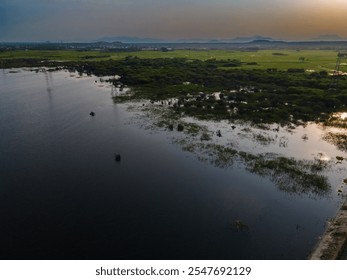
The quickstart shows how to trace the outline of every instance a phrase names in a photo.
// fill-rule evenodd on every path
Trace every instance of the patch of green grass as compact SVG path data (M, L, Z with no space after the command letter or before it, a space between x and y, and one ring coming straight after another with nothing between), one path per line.
M73 61L94 60L101 60L110 59L112 56L108 53L97 51L88 51L66 50L26 50L28 51L22 50L18 50L14 51L6 51L0 52L0 60L7 59L40 59L44 60L65 61Z
M337 55L337 51L323 50L304 50L300 51L290 50L281 50L281 55L274 55L273 50L261 50L254 52L235 51L225 50L177 50L168 52L156 51L109 52L95 51L63 50L18 50L16 51L6 51L0 52L0 60L9 59L37 59L48 60L71 61L103 61L111 59L114 60L121 60L127 57L137 57L142 59L183 58L189 60L200 60L204 61L211 60L237 60L243 62L238 68L247 69L260 69L264 70L269 69L285 70L293 68L319 71L326 70L333 70L335 66ZM226 69L233 68L234 65L230 67L226 66L218 66ZM342 71L347 71L347 66L342 65ZM299 58L305 58L304 62Z

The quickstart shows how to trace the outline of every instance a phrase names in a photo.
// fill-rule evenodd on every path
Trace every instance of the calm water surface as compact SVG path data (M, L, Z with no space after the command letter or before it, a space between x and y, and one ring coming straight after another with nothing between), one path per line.
M21 70L18 74L3 70L0 74L0 221L0 255L2 259L304 259L313 247L318 236L323 232L326 219L332 217L338 209L339 200L333 195L318 198L306 195L290 195L280 191L268 180L252 174L238 167L222 169L198 161L194 155L182 151L178 145L173 145L166 133L153 133L130 124L133 113L127 112L125 106L112 103L111 89L94 82L96 77L71 77L69 72L38 73ZM248 230L237 232L232 227L234 220L241 220L249 226ZM122 157L120 164L114 161L114 153L120 153ZM91 111L96 113L95 117L88 116Z

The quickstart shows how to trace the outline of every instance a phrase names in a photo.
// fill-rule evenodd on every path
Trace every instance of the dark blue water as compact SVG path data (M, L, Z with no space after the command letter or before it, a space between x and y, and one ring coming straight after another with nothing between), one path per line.
M0 259L304 259L314 245L319 234L323 233L325 219L333 215L337 209L336 202L329 198L311 198L307 196L289 195L280 191L268 180L249 173L240 168L222 169L198 161L194 155L181 151L180 147L172 144L166 133L154 133L129 124L131 113L126 112L124 105L113 104L109 89L99 88L94 82L94 78L76 78L65 72L51 73L39 73L24 71L12 74L5 70L0 75ZM248 229L240 232L235 231L232 225L236 219L248 224ZM120 153L123 159L118 163L114 161L114 153ZM96 117L89 116L89 111L95 111Z

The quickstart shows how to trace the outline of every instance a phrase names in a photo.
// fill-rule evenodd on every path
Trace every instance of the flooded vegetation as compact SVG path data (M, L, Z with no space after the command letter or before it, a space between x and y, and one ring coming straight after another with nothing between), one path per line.
M209 130L214 124L200 124L180 121L187 127L185 131L188 136L179 138L175 142L182 146L183 150L196 154L201 161L209 162L218 167L226 168L231 167L236 163L244 165L248 171L270 178L281 190L295 194L310 193L320 195L327 195L332 188L326 177L322 174L325 170L330 168L335 165L334 160L321 153L298 159L293 158L297 154L285 154L290 157L283 157L279 150L276 154L273 149L268 147L263 150L263 153L259 154L261 147L277 144L279 148L286 149L289 139L287 136L282 136L274 135L261 129L261 132L254 132L254 128L244 123L238 133L235 132L236 127L230 129L229 134L226 128L222 129L223 133L219 129L215 132ZM256 152L249 150L246 152L236 145L237 141L246 139L252 142L255 147ZM225 142L221 141L224 133L225 138L231 137ZM308 137L305 133L303 141L307 141ZM271 130L272 133L277 133L277 128ZM153 118L157 117L161 118L162 115L150 116ZM292 131L283 133L289 135ZM153 110L154 114L158 114L156 110Z
M236 161L238 164L242 163L250 172L270 178L280 190L290 193L295 194L311 193L317 195L325 195L330 192L331 186L325 176L321 175L321 171L328 167L328 163L322 161L318 159L311 161L302 161L291 158L282 157L269 154L259 155L255 155L243 152L239 152L231 148L215 144L206 144L202 143L194 144L187 144L183 142L177 142L183 146L183 150L196 153L200 160L209 162L219 167L231 167Z
M11 185L30 196L34 204L38 202L35 195L52 204L34 208L35 215L27 214L29 224L21 220L17 229L14 225L1 234L5 239L22 227L28 240L43 211L48 211L59 223L43 218L47 230L41 228L38 236L44 240L37 257L44 256L49 246L56 248L50 256L59 257L58 248L44 236L57 230L53 238L55 244L60 233L71 248L63 249L76 258L145 258L221 258L302 259L307 257L317 238L322 234L327 220L335 214L344 197L346 188L347 161L346 114L347 79L343 76L339 77L338 87L332 88L332 69L307 71L301 67L257 69L259 60L249 61L232 58L215 59L161 58L148 59L129 55L119 60L87 59L65 62L42 60L39 67L32 61L21 62L8 59L1 61L7 66L36 66L28 69L3 69L1 76L4 85L0 97L5 138L0 141L3 156L1 174L6 183L5 194L14 199L16 192ZM115 238L126 243L117 255L98 251L98 246L104 242L98 235L117 246ZM90 254L80 249L91 240L87 237L75 246L72 239L91 228L93 242ZM72 196L64 208L72 220L61 219L52 205L62 204L67 190ZM13 219L22 219L20 212L7 203L5 207L10 211ZM277 59L290 57L292 52L270 52ZM23 177L14 178L14 170L19 170ZM203 253L200 248L201 242L208 244ZM43 185L53 190L54 198L47 189L42 191ZM72 229L71 240L65 227ZM306 58L297 61L301 65L306 63ZM157 248L148 256L148 248ZM40 172L47 172L40 182ZM96 209L96 213L88 210L90 205ZM25 155L16 164L19 154ZM93 228L93 223L99 223L98 228ZM4 246L7 255L10 247ZM8 150L7 143L14 143ZM164 249L158 244L166 244Z
M173 101L165 102L159 101L153 102L140 101L138 106L133 103L131 110L144 112L149 121L159 128L170 131L177 126L182 127L176 131L183 131L185 136L174 135L175 142L182 146L183 150L196 154L201 161L209 162L216 166L224 168L231 167L236 163L241 164L248 170L259 175L269 178L282 190L294 194L310 193L317 195L328 195L332 187L325 173L341 168L338 154L342 144L332 141L331 135L343 137L343 133L335 134L322 124L299 122L300 125L292 123L285 125L257 123L256 124L242 120L234 122L230 120L226 121L204 120L188 117L186 113L178 112L168 104ZM300 153L305 147L309 147L309 153Z
M332 143L337 146L339 150L346 152L347 150L347 135L344 133L337 133L329 132L324 135L324 140L328 141Z
M247 58L247 62L233 58L234 53L229 53L229 57L204 59L181 57L161 58L141 58L130 53L122 59L93 61L86 60L68 61L61 62L47 59L24 61L4 56L1 61L2 67L7 68L15 66L47 66L68 69L89 75L106 76L120 75L118 79L110 79L117 87L122 88L126 85L132 88L132 94L118 96L116 100L123 101L143 98L154 101L160 101L174 98L178 100L171 105L175 110L202 119L213 119L244 120L256 123L278 123L284 125L290 122L327 121L331 113L345 111L347 84L346 76L338 75L339 82L337 89L333 68L323 67L318 71L311 68L320 68L318 64L309 69L299 58L303 57L299 52L295 67L288 61L287 69L283 69L283 63L277 62L280 67L262 68L257 67L258 62L263 61L261 56L255 51L255 55ZM251 69L245 67L251 63L248 59L253 57L254 61ZM201 58L205 57L200 53Z

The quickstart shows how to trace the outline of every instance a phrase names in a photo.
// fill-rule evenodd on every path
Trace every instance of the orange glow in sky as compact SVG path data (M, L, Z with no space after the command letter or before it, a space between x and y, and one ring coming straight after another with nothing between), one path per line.
M248 36L258 34L279 39L296 40L310 39L327 34L335 34L347 40L347 0L218 0L116 0L52 0L48 1L38 0L0 0L0 40L61 40L94 39L106 36L134 36L170 39L189 38L231 38L239 36Z

